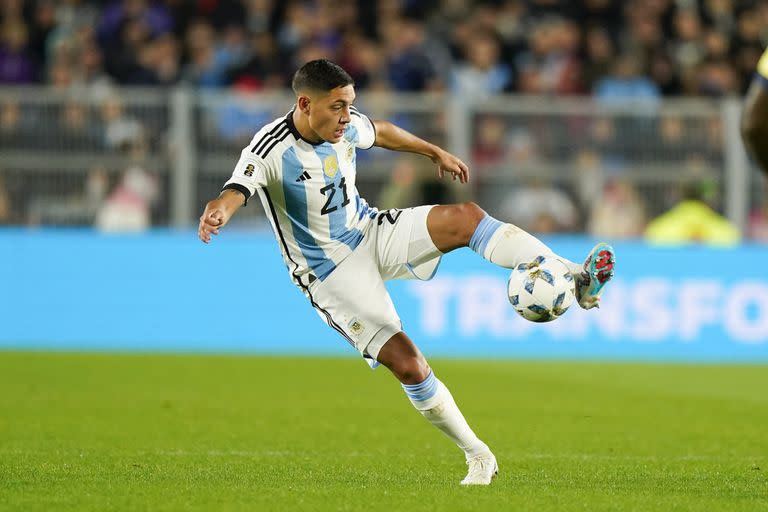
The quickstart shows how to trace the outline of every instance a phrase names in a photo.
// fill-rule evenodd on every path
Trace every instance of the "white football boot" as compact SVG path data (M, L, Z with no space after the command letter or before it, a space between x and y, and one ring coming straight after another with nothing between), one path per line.
M467 459L468 471L467 476L461 481L461 485L489 485L494 477L498 474L498 465L495 456L490 452Z
M601 242L594 247L585 260L582 273L576 276L576 284L575 288L577 301L583 309L590 309L595 307L599 307L600 295L605 285L614 276L615 256L613 248L608 244Z

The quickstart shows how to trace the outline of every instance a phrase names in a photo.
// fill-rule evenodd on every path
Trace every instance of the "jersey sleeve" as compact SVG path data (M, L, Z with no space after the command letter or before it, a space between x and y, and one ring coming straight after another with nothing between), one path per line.
M757 68L757 72L759 76L762 80L761 81L764 85L768 87L768 49L766 49L763 54L758 63Z
M245 148L242 152L240 158L235 167L231 177L224 186L223 190L231 189L239 191L245 195L245 205L249 199L254 194L257 188L267 186L268 176L268 162L252 153L249 148Z
M354 107L350 107L351 120L350 124L352 129L348 131L348 136L350 140L357 148L364 149L369 149L374 145L376 136L375 128L372 122L366 115L361 113Z

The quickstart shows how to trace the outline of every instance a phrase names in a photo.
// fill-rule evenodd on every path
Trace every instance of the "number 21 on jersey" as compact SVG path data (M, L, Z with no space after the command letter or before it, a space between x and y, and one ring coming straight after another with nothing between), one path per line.
M331 205L335 196L337 188L342 191L341 206L342 208L350 202L347 192L346 187L345 177L342 177L338 184L334 183L326 185L320 189L321 193L326 196L326 201L321 210L321 215L326 215L337 210L340 205Z

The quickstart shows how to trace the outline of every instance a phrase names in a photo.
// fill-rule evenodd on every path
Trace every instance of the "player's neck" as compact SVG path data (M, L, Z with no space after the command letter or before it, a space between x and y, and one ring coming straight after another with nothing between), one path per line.
M295 127L303 139L313 144L319 144L324 142L310 127L307 117L297 109L295 109L292 114L292 119Z

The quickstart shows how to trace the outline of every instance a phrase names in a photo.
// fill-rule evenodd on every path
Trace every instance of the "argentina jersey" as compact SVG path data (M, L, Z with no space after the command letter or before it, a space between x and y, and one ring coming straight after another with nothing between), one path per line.
M293 111L263 127L243 151L231 177L223 188L239 190L248 198L258 194L277 239L285 262L296 284L304 290L315 279L324 280L361 242L371 219L378 213L359 196L355 185L356 173L356 148L369 149L375 142L375 129L368 117L350 106L351 120L341 141L334 144L326 142L316 144L303 139L297 130L292 119Z

